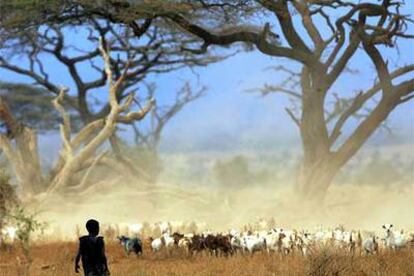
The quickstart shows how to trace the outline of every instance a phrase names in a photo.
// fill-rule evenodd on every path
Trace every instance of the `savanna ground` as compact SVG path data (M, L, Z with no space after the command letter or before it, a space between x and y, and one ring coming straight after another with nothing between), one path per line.
M383 252L373 256L358 255L352 256L343 252L333 251L329 249L321 250L308 257L303 257L298 255L282 256L277 254L270 256L263 253L258 253L253 256L213 257L202 255L188 257L182 252L173 252L169 257L166 252L150 253L146 247L143 256L138 258L131 254L128 258L117 243L108 243L106 248L110 269L112 275L242 275L370 275L414 275L414 249L406 249L396 252ZM33 262L29 270L30 275L75 275L73 260L76 250L76 242L55 242L53 243L33 244L32 251ZM1 251L0 255L1 265L1 275L25 275L24 257L19 249L13 249L9 251Z
M206 194L206 198L216 198L215 204L206 209L198 202L189 201L185 203L180 201L170 202L166 200L158 202L155 206L143 199L134 201L136 194L123 192L103 195L95 195L93 201L85 201L79 197L75 199L68 197L64 201L57 198L47 204L54 204L54 211L39 213L50 219L52 225L59 224L62 232L54 238L33 241L31 251L33 262L30 268L30 275L75 275L73 260L77 249L76 236L84 233L83 224L86 218L94 213L103 223L113 221L118 216L117 222L151 221L151 216L154 221L170 218L174 219L206 221L214 229L226 231L232 226L241 227L243 222L253 221L254 217L273 215L281 226L313 230L312 226L333 227L343 223L347 228L372 230L382 234L381 223L392 222L400 229L412 230L413 221L407 220L409 213L413 210L412 191L406 190L402 191L371 187L339 187L332 188L326 203L327 208L319 210L307 210L304 205L292 200L289 191L279 192L278 201L271 202L271 196L260 188L242 190L233 195L221 193ZM138 258L133 255L127 257L121 247L113 238L106 237L106 250L112 275L414 275L414 249L406 249L396 252L381 252L377 255L369 256L357 254L353 256L344 252L328 249L315 251L311 256L303 257L298 254L283 257L278 254L271 256L257 252L254 256L212 257L204 255L189 257L181 252L173 252L170 256L163 252L153 254L146 245L143 256ZM8 251L0 251L0 275L25 275L25 258L18 246ZM229 203L224 203L223 198L228 198ZM256 203L260 197L260 204Z

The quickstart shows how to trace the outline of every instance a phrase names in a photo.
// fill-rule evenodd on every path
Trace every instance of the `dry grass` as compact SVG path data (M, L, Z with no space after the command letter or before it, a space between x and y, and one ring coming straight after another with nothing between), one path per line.
M372 256L351 256L342 252L327 249L321 250L306 258L298 255L287 256L283 257L277 254L270 256L258 253L253 256L213 257L202 255L190 257L178 252L174 252L169 256L165 251L154 254L144 251L144 256L138 258L132 255L127 257L119 245L114 243L108 243L106 250L112 275L242 275L356 275L414 275L414 249L407 249L396 252L385 252ZM76 243L70 242L55 242L57 243L35 244L32 248L33 263L30 268L30 275L75 275L73 268L73 260L76 250ZM0 275L24 275L25 269L24 258L20 249L15 248L8 250L1 250L0 255Z

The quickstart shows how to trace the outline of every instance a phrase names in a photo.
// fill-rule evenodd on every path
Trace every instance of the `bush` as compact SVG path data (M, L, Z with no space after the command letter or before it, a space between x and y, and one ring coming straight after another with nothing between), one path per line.
M15 191L13 187L10 183L10 178L6 172L5 173L4 169L0 169L0 229L2 229L4 225L6 219L10 213L12 209L16 207L18 204L18 199L16 195Z
M44 223L40 222L35 218L37 214L29 214L22 208L17 208L10 216L12 221L16 226L17 230L16 235L17 233L17 238L22 246L23 252L29 264L30 264L32 260L30 252L30 239L32 234L38 230L42 231L48 226Z

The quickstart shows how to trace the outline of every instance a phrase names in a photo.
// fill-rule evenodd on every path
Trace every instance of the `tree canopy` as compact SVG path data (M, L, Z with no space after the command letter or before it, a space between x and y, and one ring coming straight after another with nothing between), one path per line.
M12 112L17 120L25 124L42 132L52 130L57 130L59 125L61 122L58 113L54 108L52 104L53 97L45 89L22 83L10 83L0 82L0 95L8 104ZM79 115L71 114L74 129L79 129L80 125Z

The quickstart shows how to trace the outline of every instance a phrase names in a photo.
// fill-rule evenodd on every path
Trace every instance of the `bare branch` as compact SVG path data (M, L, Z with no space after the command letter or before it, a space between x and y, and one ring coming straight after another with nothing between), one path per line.
M300 128L301 124L300 125L300 120L294 115L291 109L287 108L285 108L285 110L290 117L299 128Z
M143 119L146 115L155 105L155 101L154 99L150 99L150 100L143 109L139 110L141 111L130 112L125 115L119 115L116 117L116 121L119 123L127 124L131 124L135 122Z
M102 128L86 143L82 149L78 151L76 155L69 159L66 159L59 172L59 174L48 188L47 193L52 193L66 187L72 175L77 172L90 157L93 156L97 149L108 139L113 135L116 129L117 119L120 113L128 109L132 101L132 96L130 96L122 106L117 99L117 90L122 84L128 68L126 68L117 81L114 81L109 52L103 37L100 41L100 50L105 63L105 70L109 84L109 99L111 109L106 119ZM85 138L91 137L90 133L83 133L82 137ZM97 120L94 124L100 124L102 120ZM151 106L147 108L146 113L150 110ZM93 128L89 128L90 130L94 130ZM75 139L79 139L78 135Z
M73 152L73 150L71 144L71 123L69 114L66 111L62 105L63 100L65 94L68 89L62 87L60 93L52 102L57 111L59 112L63 119L63 123L61 124L60 125L60 131L65 151L64 156L67 158L72 158Z
M382 87L380 83L376 83L372 88L368 89L365 93L361 92L357 94L357 95L353 100L348 109L343 112L336 123L332 132L329 139L331 146L341 134L341 130L346 121L352 116L370 99L378 92L381 91ZM410 72L414 72L414 64L408 65L400 68L392 72L389 76L393 79L397 79L401 77Z
M259 90L263 97L269 94L270 93L281 93L286 94L293 97L298 99L302 99L302 98L301 94L294 90L289 89L284 87L281 85L272 85L266 84Z

